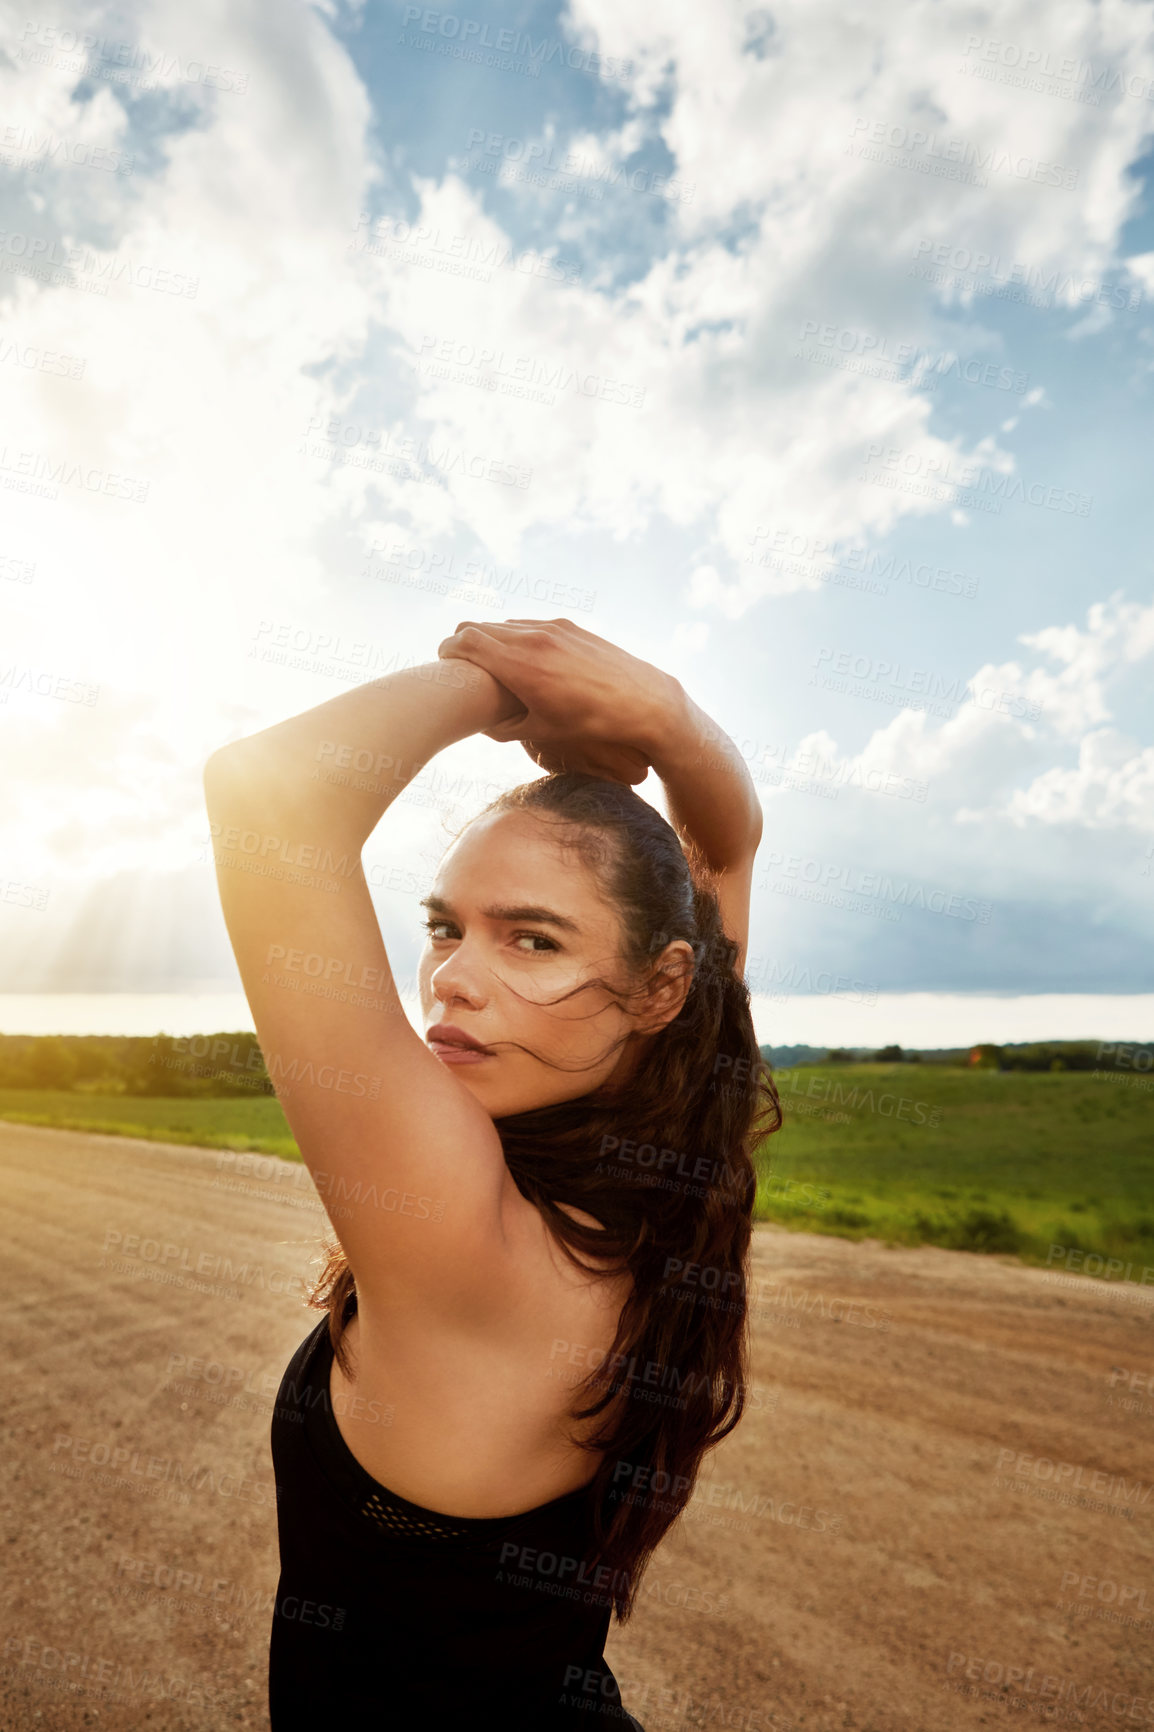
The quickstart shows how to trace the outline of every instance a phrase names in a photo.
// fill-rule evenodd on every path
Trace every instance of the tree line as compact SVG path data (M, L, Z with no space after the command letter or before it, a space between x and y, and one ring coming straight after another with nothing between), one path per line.
M0 1087L66 1090L79 1093L177 1097L246 1097L275 1093L257 1038L253 1030L206 1035L175 1036L65 1035L38 1036L0 1035Z
M54 1089L85 1093L180 1097L245 1097L275 1093L255 1032L239 1031L204 1035L175 1036L73 1035L0 1035L0 1088ZM877 1049L775 1049L782 1065L825 1063L930 1063L1008 1071L1087 1071L1112 1065L1098 1041L1052 1041L998 1046L986 1042L969 1048L917 1051L894 1044ZM773 1068L774 1049L763 1047L762 1054Z

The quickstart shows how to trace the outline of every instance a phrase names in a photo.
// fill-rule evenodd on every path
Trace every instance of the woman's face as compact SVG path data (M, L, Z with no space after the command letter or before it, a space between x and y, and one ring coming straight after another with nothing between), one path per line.
M602 987L572 990L601 976L624 993L628 985L619 918L578 856L561 848L550 825L522 812L491 814L473 821L443 857L425 907L430 929L417 972L424 1033L456 1030L491 1050L482 1055L441 1042L430 1046L494 1118L582 1096L630 1064L633 1049L625 1044L634 1020Z

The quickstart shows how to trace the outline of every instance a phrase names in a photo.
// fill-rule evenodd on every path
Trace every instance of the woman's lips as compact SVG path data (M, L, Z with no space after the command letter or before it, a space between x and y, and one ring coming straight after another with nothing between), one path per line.
M493 1056L490 1052L449 1042L438 1041L430 1039L428 1043L433 1053L445 1063L455 1065L479 1063Z

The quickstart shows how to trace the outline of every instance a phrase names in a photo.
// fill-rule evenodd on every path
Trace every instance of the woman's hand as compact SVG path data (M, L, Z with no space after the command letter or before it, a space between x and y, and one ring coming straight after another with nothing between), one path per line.
M547 771L577 770L633 784L646 780L655 749L684 695L677 680L569 621L563 620L512 620L481 624L465 621L437 648L440 658L468 660L488 672L520 700L524 712L484 731L487 737L503 742L520 741L533 760Z

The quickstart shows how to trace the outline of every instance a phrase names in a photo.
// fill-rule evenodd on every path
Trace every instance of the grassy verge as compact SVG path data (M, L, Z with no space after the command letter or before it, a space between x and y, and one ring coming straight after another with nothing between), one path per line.
M201 1099L90 1094L58 1090L0 1089L0 1118L23 1123L268 1154L299 1162L301 1155L276 1097Z

